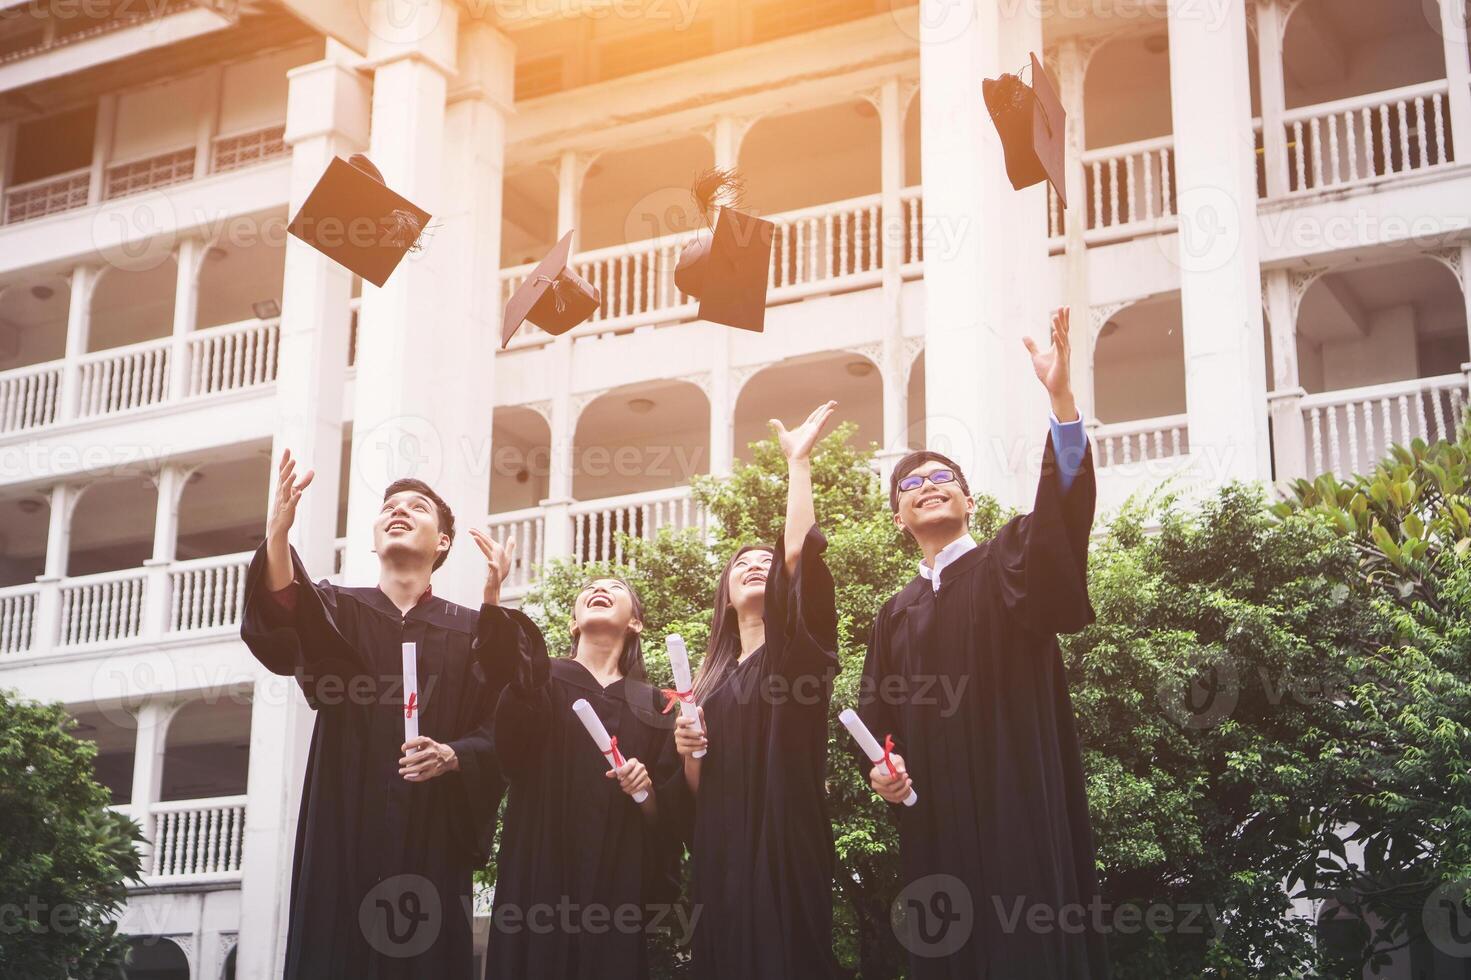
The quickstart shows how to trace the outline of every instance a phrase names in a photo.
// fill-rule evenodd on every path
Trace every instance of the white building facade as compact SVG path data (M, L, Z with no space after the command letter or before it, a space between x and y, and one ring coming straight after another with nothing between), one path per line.
M513 594L523 595L544 559L617 557L617 534L702 525L689 479L728 472L774 415L792 421L829 396L883 465L923 444L957 455L977 487L1024 509L1034 487L1047 410L1020 338L1045 338L1050 308L1073 307L1075 375L1098 466L1101 511L1168 479L1187 490L1366 469L1390 443L1450 434L1467 404L1471 291L1471 65L1465 0L1131 0L1048 4L994 0L569 0L455 4L453 0L282 0L247 4L120 0L95 7L11 5L0 35L0 686L68 705L100 747L98 774L147 834L146 885L133 891L123 923L167 976L268 978L279 974L300 781L312 717L293 685L260 670L237 637L244 568L263 531L272 463L286 447L317 471L293 533L309 569L356 584L376 581L369 523L392 477L426 478L470 522L520 543ZM764 334L701 323L671 273L693 223L687 190L696 171L737 165L748 179L748 207L777 223ZM285 225L332 156L367 151L391 185L434 214L426 244L377 290L285 234ZM1021 68L1031 50L1042 56L1068 107L1067 209L1045 185L1013 192L979 94L982 79ZM500 307L533 265L565 231L576 230L574 268L603 291L602 309L557 339L528 325L500 351ZM483 562L463 538L435 582L441 595L476 602Z

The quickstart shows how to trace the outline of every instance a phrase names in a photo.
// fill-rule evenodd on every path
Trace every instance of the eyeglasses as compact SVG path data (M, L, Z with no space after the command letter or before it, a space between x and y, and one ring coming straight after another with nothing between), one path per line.
M955 473L947 469L937 469L928 474L922 475L917 474L904 477L896 484L900 493L920 488L927 479L934 486L955 482L957 478Z

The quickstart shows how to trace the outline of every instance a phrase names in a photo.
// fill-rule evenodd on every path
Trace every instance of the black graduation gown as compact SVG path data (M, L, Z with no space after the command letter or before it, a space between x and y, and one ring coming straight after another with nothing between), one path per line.
M507 807L498 854L492 925L487 955L487 980L618 980L647 977L646 926L670 921L649 906L673 901L679 848L677 835L669 831L664 801L670 782L683 781L682 767L673 743L673 716L661 714L660 696L648 683L622 678L604 688L585 666L569 658L549 659L541 631L518 610L496 609L486 617L492 630L480 654L488 672L514 667L496 713L495 738L501 764L508 780ZM651 820L607 773L609 766L571 707L579 698L589 701L625 758L638 758L649 770L659 819Z
M834 584L822 557L827 541L815 526L806 535L795 576L786 575L780 534L765 590L765 644L731 669L725 680L702 704L710 745L702 762L699 791L690 804L687 783L682 791L693 812L691 897L697 917L693 941L693 974L703 980L816 980L843 975L832 953L833 839L825 801L828 705L838 665Z
M871 632L858 712L880 743L891 733L919 795L915 807L889 806L899 825L904 905L920 935L911 943L911 977L1074 980L1108 975L1103 938L1095 928L1096 866L1078 740L1056 634L1076 632L1094 620L1086 582L1087 545L1097 495L1090 448L1066 494L1062 494L1050 434L1033 511L1009 521L996 535L943 569L938 596L927 579L918 576L882 607ZM966 898L974 912L972 930L941 928L942 916L954 923ZM950 894L958 889L928 877L939 873L958 877L967 895ZM947 695L942 684L965 685L957 699ZM859 756L865 780L872 764Z
M430 595L403 615L379 588L348 588L311 580L293 548L298 600L293 613L283 611L264 586L265 544L257 550L247 573L241 635L257 659L272 673L295 676L316 716L303 788L293 867L290 920L284 974L286 980L416 980L427 977L469 980L473 973L472 872L487 860L503 785L494 757L491 724L495 703L506 678L483 672L475 657L476 631L489 606L476 611ZM398 773L404 730L401 643L417 642L421 734L454 747L461 768L423 783L408 783Z

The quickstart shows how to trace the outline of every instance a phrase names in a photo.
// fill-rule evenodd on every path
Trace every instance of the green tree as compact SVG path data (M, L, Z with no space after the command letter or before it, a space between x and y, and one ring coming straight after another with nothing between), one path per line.
M115 977L126 953L126 944L116 931L116 917L126 896L126 882L139 880L140 860L136 845L142 836L136 824L108 809L109 795L93 778L94 745L68 734L74 723L60 706L37 704L0 689L0 767L6 775L0 783L0 976L46 980L88 980L95 977Z

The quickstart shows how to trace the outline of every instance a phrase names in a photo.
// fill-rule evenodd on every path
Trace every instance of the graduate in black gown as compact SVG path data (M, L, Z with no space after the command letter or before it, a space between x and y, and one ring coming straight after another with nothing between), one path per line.
M914 978L1095 979L1108 975L1097 900L1095 854L1074 720L1056 634L1078 631L1094 620L1086 582L1087 549L1096 495L1092 461L1071 390L1067 310L1054 313L1051 349L1043 351L1026 339L1035 370L1052 398L1053 418L1033 510L1008 522L988 542L976 543L967 532L974 503L959 467L938 453L916 452L898 463L891 481L891 500L897 524L913 535L924 555L917 577L882 607L872 629L860 697L859 714L880 743L892 735L895 778L884 763L860 762L873 787L889 804L900 831L905 940ZM915 806L901 805L912 786L919 796Z
M834 861L831 828L825 804L827 718L832 680L838 668L834 584L822 557L827 543L815 524L809 454L837 404L828 401L792 432L773 421L790 468L785 528L775 548L745 546L730 560L717 586L709 646L693 684L704 734L681 717L676 732L693 813L691 894L694 917L693 971L701 980L817 980L843 975L833 956L831 932ZM702 760L692 757L702 747L707 753Z
M619 578L600 578L584 587L575 600L570 657L549 658L542 632L519 610L497 608L486 615L492 631L479 653L487 673L512 674L496 712L495 734L498 756L509 783L505 820L498 852L492 927L487 956L487 980L586 980L648 976L647 929L670 921L656 906L674 901L679 839L661 817L662 799L682 773L672 738L673 720L661 711L664 699L645 681L640 639L644 609L633 588ZM602 754L572 708L582 698L591 705L614 741L619 766ZM649 794L641 804L632 798L640 791Z
M447 554L454 535L453 515L442 499L420 480L400 480L389 486L373 530L381 577L376 587L342 587L323 580L314 584L287 539L299 498L313 478L310 471L298 482L289 450L281 459L267 533L247 572L241 635L255 657L273 673L295 676L316 716L304 782L295 849L284 977L288 980L417 980L424 977L470 980L474 968L471 918L472 871L487 861L504 782L494 760L491 725L494 707L507 679L478 665L475 652L513 556L476 529L470 531L487 558L486 605L474 610L432 595L429 578ZM417 643L419 738L406 743L402 645Z

